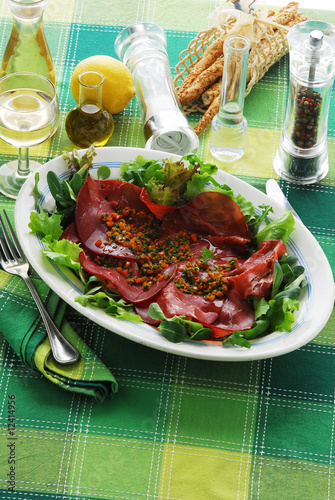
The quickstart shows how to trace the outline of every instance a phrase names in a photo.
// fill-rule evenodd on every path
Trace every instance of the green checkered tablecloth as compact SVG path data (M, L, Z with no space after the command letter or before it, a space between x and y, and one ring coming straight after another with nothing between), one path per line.
M151 349L125 339L96 325L72 310L68 310L67 318L76 332L113 373L119 385L118 393L99 404L90 396L66 391L25 366L0 335L1 370L0 375L0 500L84 500L99 499L122 500L252 500L323 500L335 498L335 408L334 404L335 360L335 314L312 342L292 353L267 360L240 363L212 362L185 358ZM31 155L44 162L72 148L64 129L65 117L75 103L70 93L69 82L73 69L80 60L95 54L105 54L115 57L114 40L122 28L138 21L152 21L166 31L170 64L173 71L181 53L198 31L209 27L208 16L218 4L219 0L93 0L50 0L44 16L44 27L55 67L61 114L58 132L51 140L31 150ZM246 99L245 112L249 126L247 147L243 158L225 169L264 191L267 178L277 177L272 165L284 121L287 90L288 58L284 58L271 68ZM320 244L335 271L335 99L333 95L330 108L329 141L330 170L327 177L317 185L300 186L280 181L281 186L305 224ZM107 145L143 147L145 142L137 104L134 98L127 108L115 117L115 132ZM2 57L11 30L12 18L6 0L0 0L0 57ZM335 11L305 10L309 19L322 19L335 23ZM201 135L198 156L211 162L207 131ZM9 283L4 273L0 271L0 288L17 294L18 279ZM17 151L1 141L0 146L0 161L15 158ZM5 208L13 221L14 201L0 195L0 208ZM189 119L194 126L200 117L193 115Z

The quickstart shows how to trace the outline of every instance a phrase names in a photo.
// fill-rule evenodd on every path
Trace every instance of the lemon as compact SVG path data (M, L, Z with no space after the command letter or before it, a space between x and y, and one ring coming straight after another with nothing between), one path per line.
M87 58L78 63L73 72L71 79L71 93L78 104L79 100L79 82L78 78L81 73L87 71L98 71L103 74L105 78L102 89L102 106L112 114L120 113L129 103L135 95L136 91L134 85L132 74L125 64L118 60L110 56L102 55L96 55Z

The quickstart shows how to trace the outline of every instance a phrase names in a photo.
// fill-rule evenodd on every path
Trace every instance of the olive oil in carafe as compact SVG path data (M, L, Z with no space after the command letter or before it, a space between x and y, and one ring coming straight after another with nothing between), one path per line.
M84 103L80 106L75 108L68 114L65 126L67 134L70 140L79 147L86 148L95 143L96 146L101 146L105 145L114 132L114 124L112 116L107 111L92 103Z
M99 72L90 70L82 73L78 76L79 86L79 104L69 112L66 119L65 126L66 131L69 138L75 145L81 148L88 148L93 144L96 146L104 146L112 135L114 130L114 121L112 115L102 107L102 87L104 80L104 76Z

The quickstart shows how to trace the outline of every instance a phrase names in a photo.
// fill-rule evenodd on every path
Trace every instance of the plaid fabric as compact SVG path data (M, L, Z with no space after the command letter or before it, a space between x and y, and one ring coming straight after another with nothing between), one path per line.
M66 365L59 365L50 355L51 350L49 340L46 335L46 330L34 301L23 280L19 280L15 277L0 270L0 330L16 354L27 367L37 370L54 383L65 389L93 396L97 401L101 402L112 393L117 392L117 384L112 374L96 355L87 346L65 318L66 304L40 279L34 279L36 289L46 306L48 312L67 339L80 352L80 360L74 364Z
M67 318L80 336L111 370L119 384L118 394L99 405L90 397L65 391L23 365L4 339L0 337L1 372L0 377L0 451L0 500L132 499L225 500L247 499L276 500L335 499L334 388L335 314L314 341L290 354L267 360L241 363L208 362L184 358L149 349L103 329L70 310ZM152 21L166 30L171 68L175 67L179 54L198 31L208 27L207 17L219 2L203 0L140 0L136 2L129 0L51 0L44 15L44 27L55 67L61 110L59 130L52 140L32 149L31 154L43 162L73 147L65 135L64 122L66 116L74 104L68 83L75 65L86 56L103 53L115 57L114 40L122 28L137 21ZM284 56L254 88L245 103L245 114L249 123L247 148L244 157L226 169L264 191L266 178L276 177L272 165L284 120L287 88L288 59ZM303 187L281 181L281 186L308 228L315 236L335 269L334 203L335 167L335 99L331 103L329 130L330 171L327 177L317 185ZM115 116L115 131L108 146L143 146L145 141L135 98L123 112ZM6 3L2 0L0 12L0 54L5 50L11 27L11 15ZM335 23L335 11L305 11L310 19L322 19ZM199 156L211 162L207 130L201 137ZM17 150L1 142L0 155L2 161L15 158ZM0 204L13 218L14 202L0 194ZM199 115L190 118L193 125L199 120ZM1 288L8 290L6 279Z

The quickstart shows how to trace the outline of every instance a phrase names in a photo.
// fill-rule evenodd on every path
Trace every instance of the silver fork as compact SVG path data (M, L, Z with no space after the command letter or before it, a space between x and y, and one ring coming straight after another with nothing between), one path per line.
M38 308L46 328L50 343L53 356L56 361L63 364L68 364L77 361L80 357L78 352L67 340L58 329L49 315L28 274L29 268L29 264L16 237L5 210L3 209L4 216L10 237L7 232L0 214L0 225L3 235L0 232L0 264L5 271L11 274L16 275L22 278L26 284Z

